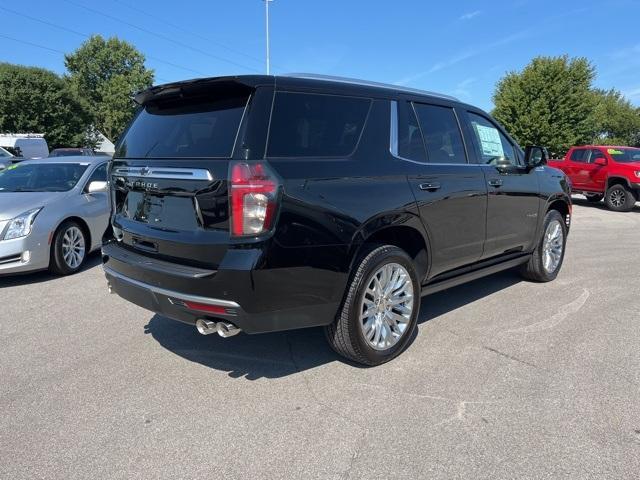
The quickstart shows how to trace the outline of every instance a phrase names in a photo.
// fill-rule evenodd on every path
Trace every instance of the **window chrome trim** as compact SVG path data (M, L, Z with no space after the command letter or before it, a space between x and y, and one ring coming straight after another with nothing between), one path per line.
M470 160L469 150L468 149L467 144L460 120L456 108L452 108L456 121L458 128L459 133L462 141L463 147L465 153L466 163L468 164L472 163Z
M113 170L112 175L124 177L135 177L159 179L190 180L201 180L212 181L213 177L208 169L177 168L169 167L144 167L118 167Z
M400 158L398 154L398 102L394 100L390 102L391 113L390 116L390 153L395 157Z

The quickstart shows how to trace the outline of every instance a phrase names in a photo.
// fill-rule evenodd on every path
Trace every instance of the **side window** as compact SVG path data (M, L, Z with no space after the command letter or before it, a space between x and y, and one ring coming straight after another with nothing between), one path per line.
M428 163L458 163L463 164L467 162L462 136L460 130L456 116L452 108L432 105L420 104L414 104L423 136L427 152Z
M91 175L87 182L87 187L91 182L96 181L107 181L107 166L106 162L95 169L93 173Z
M606 159L606 157L602 151L598 149L595 149L591 150L591 155L589 161L590 163L594 163L596 159L601 158Z
M364 126L371 103L370 99L354 97L286 92L278 92L276 95L270 130L267 152L267 156L274 157L338 157L351 155L355 149Z
M586 163L588 158L588 150L584 149L576 149L571 153L570 160L574 162L585 163Z
M424 143L421 131L411 103L406 101L400 101L397 103L398 113L398 155L403 158L421 162L427 161Z
M515 166L521 166L514 148L511 143L500 131L494 124L484 117L471 112L469 112L469 116L472 128L475 134L481 157L481 163L491 165L495 165L505 160Z

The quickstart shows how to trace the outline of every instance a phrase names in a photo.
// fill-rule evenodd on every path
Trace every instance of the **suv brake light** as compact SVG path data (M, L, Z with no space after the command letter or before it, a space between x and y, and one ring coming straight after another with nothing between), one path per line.
M276 176L264 162L231 162L230 167L230 210L231 232L233 236L254 236L268 231L273 225L276 212L279 182Z

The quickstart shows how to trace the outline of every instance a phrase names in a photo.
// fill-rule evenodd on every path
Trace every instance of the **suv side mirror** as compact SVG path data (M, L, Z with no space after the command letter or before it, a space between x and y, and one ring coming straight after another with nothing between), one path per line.
M525 162L528 167L533 168L547 164L548 160L548 153L545 147L538 146L534 146L530 145L525 148Z
M607 161L606 158L601 157L594 159L594 164L600 166L605 166L607 165Z
M108 189L108 185L106 181L93 181L88 185L87 189L87 193L91 194L108 192L107 191Z

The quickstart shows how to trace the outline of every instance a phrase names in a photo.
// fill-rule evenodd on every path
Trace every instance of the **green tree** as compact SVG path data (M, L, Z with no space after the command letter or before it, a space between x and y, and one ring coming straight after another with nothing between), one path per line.
M0 63L0 131L6 133L44 133L50 148L66 146L93 146L91 139L88 135L88 125L90 125L90 115L81 101L64 80L54 73L45 69L4 63Z
M493 98L495 106L493 114L522 145L535 144L546 146L554 156L563 155L571 146L586 143L592 139L596 121L594 110L596 99L591 89L595 73L594 67L584 58L576 58L570 59L567 55L558 57L536 57L520 72L510 72L498 82Z
M71 54L65 55L65 64L69 73L69 82L78 93L87 100L92 109L94 126L111 140L115 142L126 126L135 111L135 105L131 98L133 94L152 85L155 72L146 68L144 55L129 43L115 38L105 39L99 35L94 35Z
M620 92L612 89L608 91L600 90L595 90L594 95L596 99L595 115L596 121L596 127L592 141L594 144L607 145L626 145L637 146L640 142L640 109L635 108Z

